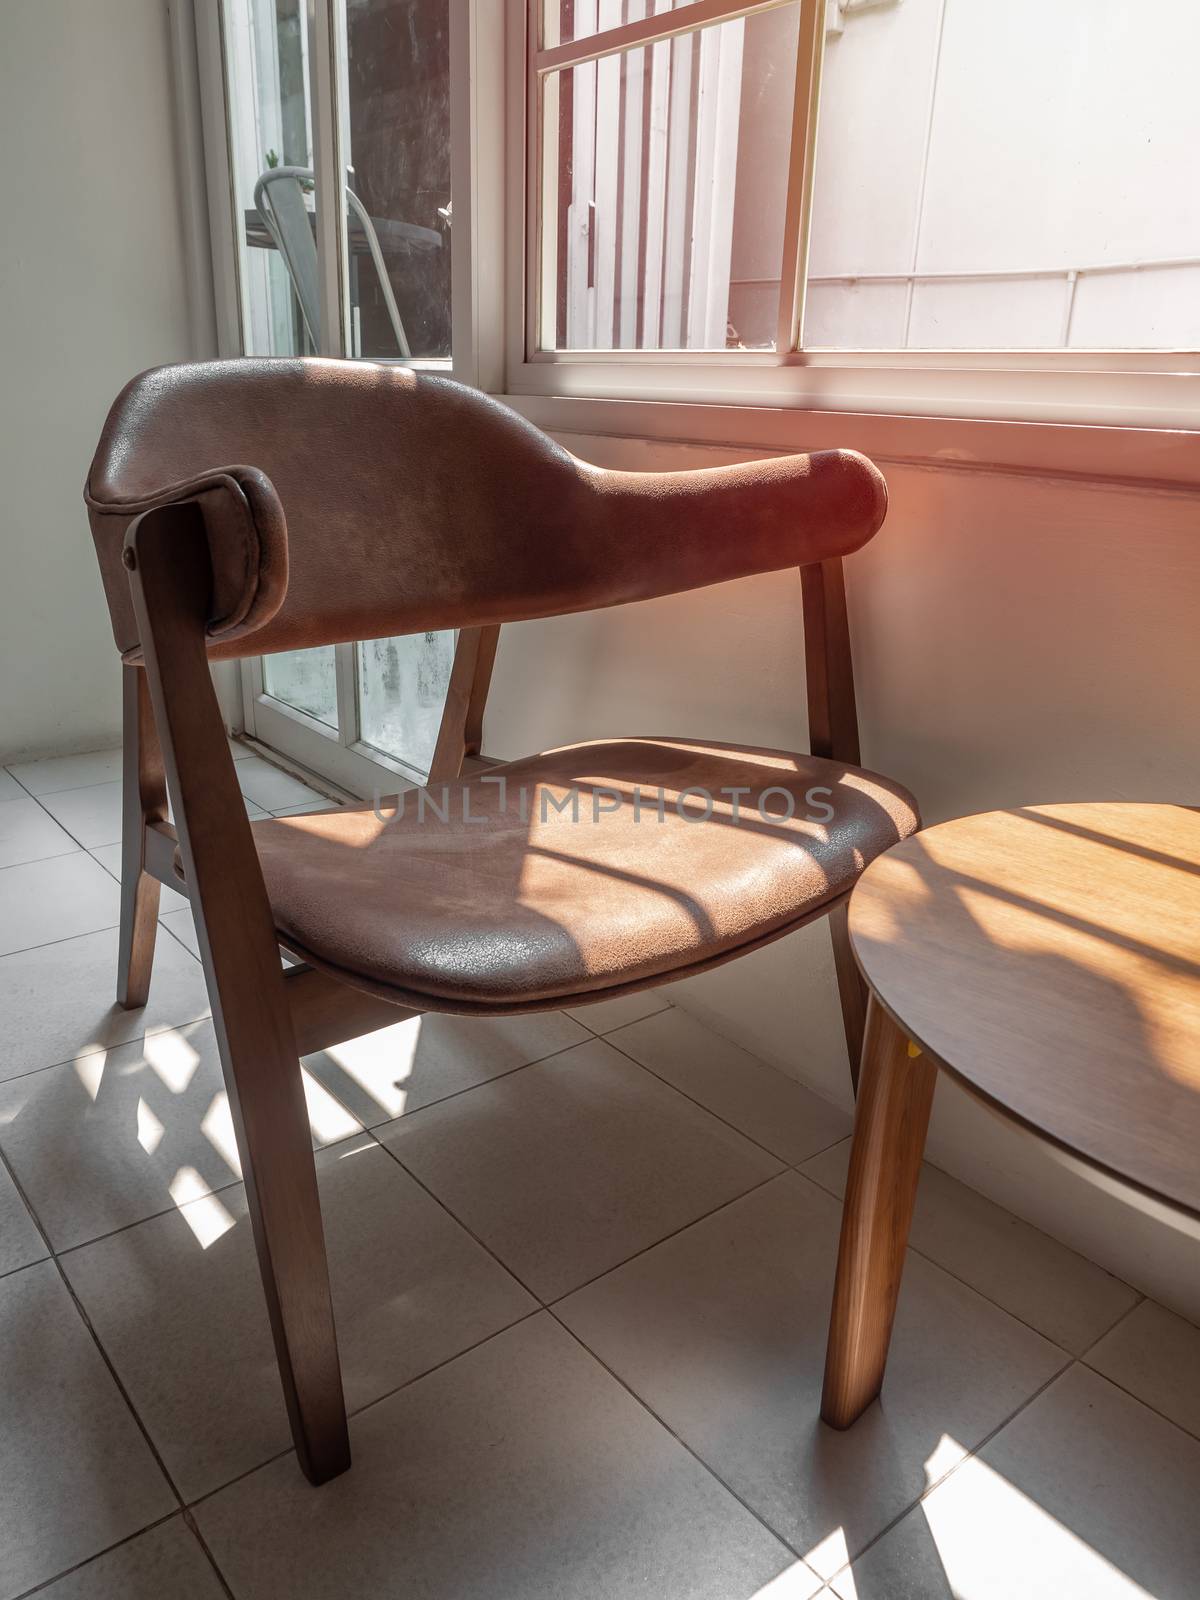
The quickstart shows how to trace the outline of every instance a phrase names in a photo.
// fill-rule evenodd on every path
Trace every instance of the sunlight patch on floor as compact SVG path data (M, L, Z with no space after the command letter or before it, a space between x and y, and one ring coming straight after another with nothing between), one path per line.
M181 1033L173 1028L147 1035L144 1042L144 1054L146 1061L169 1090L176 1095L185 1092L200 1062L200 1055Z
M139 1097L136 1110L138 1143L147 1154L153 1154L162 1140L165 1130L163 1124L143 1099Z
M194 1168L185 1165L177 1171L169 1186L171 1197L203 1250L207 1249L235 1225L235 1219L217 1195L208 1193L204 1181Z

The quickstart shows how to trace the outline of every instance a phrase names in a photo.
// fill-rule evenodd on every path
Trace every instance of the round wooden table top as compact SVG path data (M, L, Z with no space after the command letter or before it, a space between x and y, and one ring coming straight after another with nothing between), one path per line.
M906 1032L943 1067L992 1104L1070 1152L1195 1216L1200 1216L1200 811L1169 805L1106 803L1031 807L967 817L919 832L876 860L863 875L850 901L849 925L854 951L873 992Z

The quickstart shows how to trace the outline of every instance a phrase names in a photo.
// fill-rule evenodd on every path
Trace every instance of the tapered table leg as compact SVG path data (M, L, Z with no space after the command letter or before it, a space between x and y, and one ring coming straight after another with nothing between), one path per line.
M849 1427L881 1392L937 1071L925 1056L910 1054L908 1038L871 995L869 1006L826 1362L821 1416L838 1430Z

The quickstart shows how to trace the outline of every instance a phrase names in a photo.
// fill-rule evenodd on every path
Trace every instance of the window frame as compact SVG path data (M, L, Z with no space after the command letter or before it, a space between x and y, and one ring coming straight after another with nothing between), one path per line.
M568 43L541 47L542 0L526 0L509 14L507 111L508 192L524 201L509 211L506 393L519 402L605 400L633 405L759 407L971 419L1171 428L1194 428L1200 405L1200 353L1194 350L1026 349L996 350L802 349L816 127L826 30L826 0L696 0L683 8ZM778 8L798 2L800 15L777 349L773 351L596 351L543 349L535 336L542 316L541 183L543 148L542 86L546 73L634 46Z

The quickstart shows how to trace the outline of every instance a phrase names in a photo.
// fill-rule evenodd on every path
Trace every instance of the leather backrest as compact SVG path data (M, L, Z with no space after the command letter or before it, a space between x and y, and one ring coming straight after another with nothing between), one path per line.
M403 368L333 360L249 359L160 368L128 384L110 411L89 475L86 498L119 650L136 659L137 639L121 555L126 527L143 510L195 499L204 513L215 575L209 651L214 657L253 654L447 627L482 625L609 606L847 554L868 541L883 519L887 494L879 471L854 452L832 451L680 473L627 473L602 470L578 460L503 405L458 384Z

